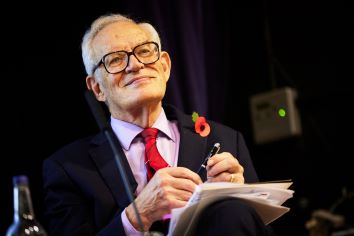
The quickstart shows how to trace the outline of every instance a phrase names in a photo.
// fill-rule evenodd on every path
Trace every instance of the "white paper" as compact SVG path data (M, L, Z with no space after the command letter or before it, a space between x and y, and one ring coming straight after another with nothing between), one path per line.
M284 202L293 196L294 191L288 189L293 182L269 182L250 184L241 184L225 182L218 182L216 183L204 183L198 186L186 206L182 208L173 209L169 229L169 236L176 235L186 235L184 236L193 235L195 222L194 222L205 207L214 202L230 196L238 198L243 200L253 207L266 225L277 219L290 210L288 207L281 206Z

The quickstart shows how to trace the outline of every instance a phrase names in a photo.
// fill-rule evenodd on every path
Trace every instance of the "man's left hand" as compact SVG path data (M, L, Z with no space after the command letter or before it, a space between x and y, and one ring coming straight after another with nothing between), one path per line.
M244 169L238 161L231 153L227 152L222 152L224 153L217 154L213 156L208 160L207 167L207 172L208 182L227 182L244 183L244 179L243 172L244 174Z

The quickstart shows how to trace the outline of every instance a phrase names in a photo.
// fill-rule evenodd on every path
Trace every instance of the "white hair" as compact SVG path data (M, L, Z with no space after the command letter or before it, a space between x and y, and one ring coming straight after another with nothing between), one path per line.
M92 23L90 28L86 32L83 37L81 46L82 52L82 57L86 72L89 76L93 73L93 69L97 62L97 57L95 54L92 43L96 35L104 28L108 25L113 23L120 22L129 22L134 23L138 25L149 35L151 40L159 44L159 48L161 51L161 42L158 33L154 27L150 24L145 22L138 23L131 19L125 16L118 14L110 14L108 15L104 15L98 18Z

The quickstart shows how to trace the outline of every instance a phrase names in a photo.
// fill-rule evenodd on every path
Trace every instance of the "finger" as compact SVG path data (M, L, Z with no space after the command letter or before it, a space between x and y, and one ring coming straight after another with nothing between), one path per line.
M179 190L183 190L188 192L193 193L197 185L192 181L190 179L178 178L172 177L168 179L166 179L165 186L170 186L174 188Z
M243 173L236 173L234 174L234 178L233 182L235 183L238 183L243 184L245 182Z
M211 161L212 165L209 166L209 162L208 165L208 169L207 167L208 175L210 176L214 176L220 174L221 172L238 173L243 173L243 168L239 163L236 158L235 158L229 153L223 153L221 154L215 155Z
M222 152L224 153L220 153L215 155L208 160L207 167L211 168L212 167L217 164L223 161L228 160L234 161L234 160L238 161L237 160L231 153L227 152Z
M227 181L231 178L229 176L230 174L226 172L223 172L217 175L212 177L208 176L208 181L206 182L229 182Z
M233 173L231 174L227 172L223 172L216 176L211 178L208 178L208 182L227 182L238 183L243 184L244 182L244 178L243 174L239 173Z
M192 193L183 190L179 190L172 187L170 187L166 188L160 189L158 196L157 196L159 203L161 209L170 209L183 206L187 203L190 198L192 194Z
M177 208L184 207L187 203L188 201L177 199L171 199L168 204L169 212L166 213L170 213L172 209Z
M158 204L154 204L154 206L153 210L149 209L149 205L143 204L144 205L139 204L138 209L140 209L142 215L145 212L150 212L148 213L149 217L147 217L153 221L155 221L161 219L166 214L170 214L172 209L177 208L184 207L187 203L188 201L178 199L171 197L169 199L165 199L161 200L158 201Z
M172 188L174 189L170 189L170 191L168 195L169 195L168 198L172 198L180 201L184 201L187 202L190 198L192 196L193 192Z
M154 178L149 181L149 183L143 190L135 200L137 204L144 207L144 209L149 209L150 212L160 209L162 210L168 208L169 210L171 206L176 206L172 202L175 200L187 202L191 196L193 192L181 189L177 189L170 183L174 182L169 180L170 179L179 180L176 178L171 177L167 178ZM193 184L189 179L184 181L188 181Z
M172 177L179 178L188 179L198 185L202 183L202 181L199 175L192 171L187 168L183 167L171 167L169 168L165 168L158 170L161 171L167 171L169 175L174 176Z
M209 159L207 163L208 168L209 167L213 167L212 166L226 158L226 157L230 155L231 157L232 155L230 153L226 152L221 152L223 153L216 154Z

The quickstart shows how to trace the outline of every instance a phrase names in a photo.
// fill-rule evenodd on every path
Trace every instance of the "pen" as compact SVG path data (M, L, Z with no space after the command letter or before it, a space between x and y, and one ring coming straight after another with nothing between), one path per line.
M197 172L199 175L201 171L206 168L208 160L214 155L217 154L220 149L220 143L215 143L207 156L204 160L199 169Z

